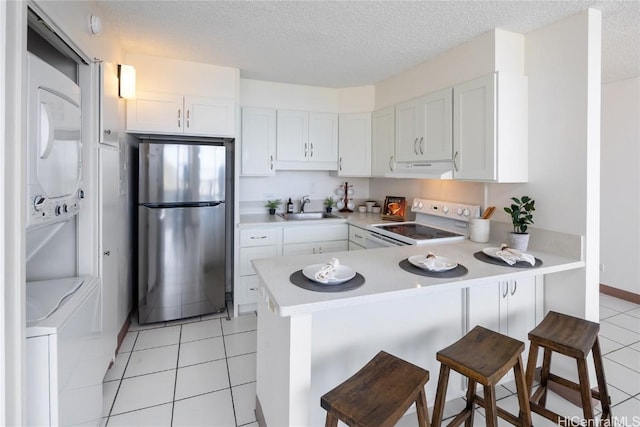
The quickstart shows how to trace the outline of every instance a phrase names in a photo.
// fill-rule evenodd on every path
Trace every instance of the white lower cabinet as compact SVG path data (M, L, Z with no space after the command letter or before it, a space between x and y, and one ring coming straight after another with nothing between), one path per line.
M364 229L353 225L349 225L349 243L348 251L355 250L359 250L366 249L366 243L367 231Z
M251 261L258 258L268 258L280 256L282 252L282 229L279 227L267 228L241 229L239 235L240 244L239 247L239 257L236 269L236 275L234 285L234 312L238 314L243 312L255 310L257 301L258 293L257 294L259 280L252 266Z
M283 231L283 255L318 254L335 252L348 250L348 226L345 222L340 224L308 226L302 227L297 226L285 227Z
M519 340L525 343L525 350L522 355L525 362L528 355L528 334L542 319L543 309L542 276L534 276L530 277L488 283L467 288L467 320L468 330L479 325Z

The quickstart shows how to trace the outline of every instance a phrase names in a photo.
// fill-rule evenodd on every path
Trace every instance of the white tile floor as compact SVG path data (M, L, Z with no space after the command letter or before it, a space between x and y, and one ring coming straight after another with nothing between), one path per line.
M133 324L123 343L114 365L105 376L104 383L103 426L221 426L226 427L257 426L254 411L255 398L256 316L252 314L228 320L222 316L205 316L184 321L144 326ZM601 341L606 376L612 401L615 426L640 426L640 306L602 294L600 305ZM517 413L517 401L513 384L506 384L497 390L499 405L508 410ZM579 408L551 394L548 399L548 406L562 414L581 415ZM461 399L447 404L444 416L458 412L465 402ZM555 424L534 414L533 421L536 426L555 426ZM402 418L401 426L416 426L415 413ZM479 410L473 425L484 426L483 410ZM500 426L509 424L500 419Z

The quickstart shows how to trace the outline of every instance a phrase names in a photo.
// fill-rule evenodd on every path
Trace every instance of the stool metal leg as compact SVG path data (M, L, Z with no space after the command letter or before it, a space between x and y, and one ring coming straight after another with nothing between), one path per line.
M442 421L444 405L446 398L446 394L448 383L450 368L442 364L441 364L434 407L433 414L433 420L432 427L440 427Z

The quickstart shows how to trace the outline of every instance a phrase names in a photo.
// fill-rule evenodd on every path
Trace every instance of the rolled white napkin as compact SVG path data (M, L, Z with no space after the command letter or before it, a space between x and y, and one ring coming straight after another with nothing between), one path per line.
M500 250L496 252L496 255L506 262L507 264L512 265L519 261L529 262L532 266L535 266L535 258L533 255L521 252L521 251L511 248L504 244L502 244Z
M437 272L439 271L443 271L451 269L451 265L447 262L437 257L434 253L429 252L424 259L420 261L423 266L429 270Z
M331 279L335 278L335 271L340 265L340 261L336 258L332 258L329 262L322 267L319 271L315 273L315 278L317 282L324 283L328 283Z

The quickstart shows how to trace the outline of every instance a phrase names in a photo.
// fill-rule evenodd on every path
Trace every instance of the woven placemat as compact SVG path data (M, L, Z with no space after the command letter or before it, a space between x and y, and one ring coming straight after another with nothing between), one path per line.
M490 256L481 251L477 251L479 252L474 253L474 257L479 260L487 263L506 267L519 268L535 268L540 267L543 263L541 259L535 258L535 265L532 266L530 263L523 261L519 261L512 265L510 265L500 259L497 259Z
M399 266L404 270L411 273L419 275L428 277L441 278L451 278L464 276L468 273L468 269L464 265L459 264L454 268L450 270L440 272L432 271L415 266L408 261L408 259L404 259L399 262Z
M291 274L290 279L291 283L301 288L312 291L321 292L340 292L352 290L361 287L365 282L365 278L357 272L355 277L347 281L340 284L331 285L327 284L322 284L309 279L302 273L302 269Z

